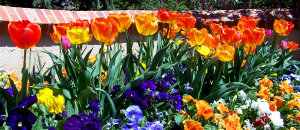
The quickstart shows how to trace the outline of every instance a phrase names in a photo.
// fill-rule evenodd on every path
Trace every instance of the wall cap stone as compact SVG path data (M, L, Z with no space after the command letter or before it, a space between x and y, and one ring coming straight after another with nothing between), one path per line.
M118 14L122 12L126 12L130 15L133 16L137 14L155 12L153 13L157 14L157 10L129 10L107 11L77 11L57 10L43 9L27 8L4 6L0 5L0 33L8 33L7 28L8 23L12 21L29 20L32 22L40 24L42 29L42 35L49 35L50 32L53 32L52 28L52 24L65 23L79 19L86 19L90 21L90 19L94 19L98 17L107 17L110 13L114 13ZM200 10L178 11L178 12L183 14L190 13L196 17L196 23L195 27L200 28L204 27L201 18L206 19L210 19L214 22L218 23L220 22L229 26L237 25L238 20L243 16L251 16L259 20L258 27L269 28L273 28L273 24L275 19L284 19L293 23L295 28L300 28L300 23L299 18L300 8L294 9L290 9L282 8L280 9L249 9L227 10L220 10L212 11ZM128 31L131 33L138 33L132 20L132 24ZM159 26L162 27L162 24Z

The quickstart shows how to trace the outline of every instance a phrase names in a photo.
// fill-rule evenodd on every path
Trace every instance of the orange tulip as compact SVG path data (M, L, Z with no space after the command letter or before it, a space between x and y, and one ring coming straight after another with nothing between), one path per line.
M210 28L214 34L220 34L220 30L222 29L222 23L216 24L217 23L212 23L211 25L210 23Z
M287 48L290 48L289 51L290 52L295 50L298 49L298 44L292 41L288 41L287 44Z
M178 12L172 12L171 10L169 11L166 9L160 9L162 10L158 10L157 16L160 22L165 23L176 23L178 18Z
M249 48L246 44L244 47L246 54L247 54L251 55L253 55L255 51L256 47L257 46L251 47L251 51L250 51L250 47ZM250 54L249 54L249 50L250 52Z
M294 27L294 23L293 25L292 23L282 19L279 20L275 19L273 27L276 32L280 34L279 35L283 36L287 36L291 31Z
M22 21L18 21L17 23L13 22L10 22L8 26L8 30L11 38L13 42L15 45L16 46L21 49L29 49L36 46L38 43L41 37L41 29L39 25L34 23L32 23L28 20L24 20Z
M184 122L184 130L204 130L204 129L201 124L201 123L198 122L193 120L187 120L185 121Z
M72 20L69 24L69 28L77 27L78 26L83 28L84 29L89 28L89 21L87 20L82 20L78 19L78 20L75 21L77 22L72 22Z
M137 13L135 16L135 24L138 31L141 35L148 36L153 34L157 32L158 28L157 18L155 16L154 12L148 14L147 13L143 13L139 15Z
M265 36L264 28L260 28L256 27L257 28L246 28L243 35L244 44L248 46L253 46L251 47L261 45L264 40Z
M180 28L185 31L189 31L194 27L196 22L196 18L191 14L186 14L184 15L179 15L177 22L179 28Z
M122 13L118 15L113 13L111 15L110 13L108 17L114 20L118 28L118 32L125 32L125 29L128 29L130 26L132 22L132 16L130 16L126 13L123 13L122 11Z
M228 27L226 24L225 27L224 25L222 29L221 27L220 33L221 39L223 42L223 43L230 44L234 44L236 43L242 38L240 34L237 30L236 26L232 27L233 28L228 28Z
M80 44L88 42L92 40L93 34L89 34L89 22L86 20L78 20L75 22L70 22L69 27L67 29L67 35L70 42L74 44Z
M60 43L60 40L62 36L67 35L67 29L69 26L69 24L67 23L59 23L56 27L53 23L53 27L52 25L54 31L53 34L51 32L50 35L51 37L55 43Z
M208 33L206 29L204 28L203 28L200 30L196 29L198 28L194 28L187 33L187 37L189 38L189 42L191 46L200 45L202 45L203 44Z
M219 55L218 59L224 62L231 61L234 57L235 52L235 48L234 47L227 44L222 44L224 45L219 45L217 48L217 55Z
M204 25L209 26L213 23L212 19L205 19L201 18L201 22L202 21Z
M254 19L254 17L250 17L242 16L240 20L238 22L238 26L237 24L238 29L241 34L242 36L244 31L246 28L255 28L258 22L258 19Z
M168 38L173 37L170 39L175 39L176 35L180 30L178 26L176 24L172 24L171 29L172 30L169 30L167 37ZM168 28L164 28L163 31L163 36L165 36L168 30Z
M96 18L94 22L92 18L91 22L92 30L94 35L97 40L103 42L104 44L104 45L108 46L112 45L115 41L116 36L117 38L118 32L118 28L114 21L112 19L108 18L98 17L100 18Z
M212 50L213 49L217 47L220 41L220 36L219 35L211 34L207 34L206 38L203 44L204 45L208 47L208 48Z

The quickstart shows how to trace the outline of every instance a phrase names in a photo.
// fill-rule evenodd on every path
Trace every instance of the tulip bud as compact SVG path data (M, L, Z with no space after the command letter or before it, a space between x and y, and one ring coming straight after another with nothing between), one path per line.
M265 29L266 38L267 37L271 37L273 32L273 30L271 29Z
M283 50L285 50L287 47L287 42L285 41L283 39L280 43L279 47Z
M64 49L70 49L71 47L70 41L69 40L67 36L66 35L62 35L61 39L62 45Z

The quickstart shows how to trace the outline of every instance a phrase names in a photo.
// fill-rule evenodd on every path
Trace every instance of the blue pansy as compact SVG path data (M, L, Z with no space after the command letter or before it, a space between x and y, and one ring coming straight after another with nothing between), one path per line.
M129 106L125 111L125 114L126 118L134 122L138 122L142 121L143 117L143 113L139 106L133 105Z
M152 122L147 122L145 126L147 129L148 130L164 130L163 127L163 125L158 122L150 123Z
M139 130L137 122L130 122L126 124L125 124L122 129L123 130Z

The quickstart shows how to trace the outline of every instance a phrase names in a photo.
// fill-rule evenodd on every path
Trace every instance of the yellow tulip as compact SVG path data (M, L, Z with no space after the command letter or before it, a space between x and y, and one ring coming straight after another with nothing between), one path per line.
M155 16L154 12L148 14L147 13L143 13L139 15L137 13L135 16L135 24L138 31L141 35L148 36L153 34L157 32L158 28L157 18Z

